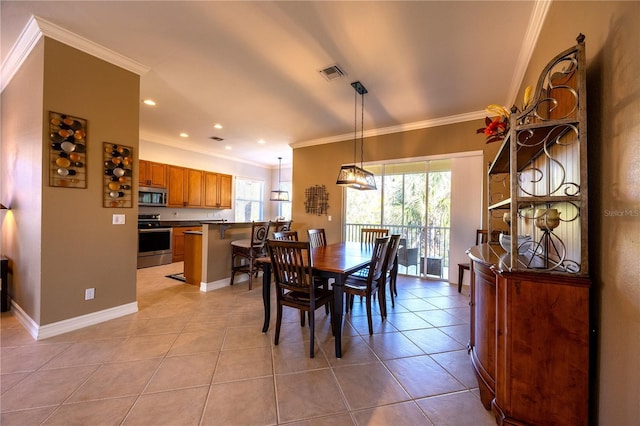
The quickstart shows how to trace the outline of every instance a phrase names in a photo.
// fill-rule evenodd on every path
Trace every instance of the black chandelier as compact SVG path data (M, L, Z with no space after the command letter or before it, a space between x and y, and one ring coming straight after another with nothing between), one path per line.
M355 89L354 108L354 160L352 165L345 165L341 167L336 183L337 185L341 185L360 190L377 190L374 175L363 168L363 142L364 120L364 94L368 93L367 89L358 81L351 83L351 86ZM361 128L360 147L361 155L360 168L356 163L357 129L357 99L358 93L361 97Z

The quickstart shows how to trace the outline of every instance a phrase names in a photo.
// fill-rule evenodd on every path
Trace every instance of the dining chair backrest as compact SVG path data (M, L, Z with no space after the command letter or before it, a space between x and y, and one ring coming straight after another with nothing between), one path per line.
M269 230L270 222L252 222L251 241L251 247L263 247L267 240L269 234Z
M382 275L385 257L388 246L389 245L390 237L386 236L384 237L379 237L374 240L374 245L371 260L369 267L369 272L367 278L367 285L370 286L376 281L378 281Z
M361 228L361 243L373 244L376 238L388 236L390 231L387 229L371 228Z
M278 232L289 231L291 230L291 225L292 221L275 221L277 222L273 222L274 228L274 232Z
M276 240L283 240L298 241L298 235L297 231L282 231L278 232L274 232L273 237Z
M311 229L307 230L309 242L312 248L323 246L327 245L326 240L325 231L323 227L318 229Z
M383 271L387 276L391 274L395 261L400 244L400 234L394 234L390 236L389 244L387 248L383 267Z
M313 296L314 291L312 263L310 246L309 242L303 242L287 240L269 240L268 245L268 249L279 295L284 289L309 294Z

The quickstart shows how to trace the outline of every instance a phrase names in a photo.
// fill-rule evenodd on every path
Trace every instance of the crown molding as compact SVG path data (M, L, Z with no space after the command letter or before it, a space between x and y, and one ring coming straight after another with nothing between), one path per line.
M368 137L397 133L435 127L486 118L486 110L478 111L439 118L426 120L410 123L364 131L363 136ZM353 134L349 133L335 136L310 140L291 143L290 145L293 149L338 142L353 139Z
M124 69L139 75L147 73L151 68L83 37L69 31L44 19L32 15L17 41L12 48L6 59L3 63L0 70L1 91L3 91L18 70L41 38L45 36L65 44Z

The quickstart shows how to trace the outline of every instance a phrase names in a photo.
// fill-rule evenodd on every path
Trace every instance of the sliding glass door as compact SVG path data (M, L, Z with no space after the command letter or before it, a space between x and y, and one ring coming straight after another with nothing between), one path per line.
M451 173L451 160L432 160L424 161L384 164L366 167L376 175L377 191L361 191L350 189L346 190L345 241L360 241L360 229L367 227L379 227L388 228L392 234L401 234L401 248L398 256L400 273L418 276L430 276L444 279L448 277L450 205Z

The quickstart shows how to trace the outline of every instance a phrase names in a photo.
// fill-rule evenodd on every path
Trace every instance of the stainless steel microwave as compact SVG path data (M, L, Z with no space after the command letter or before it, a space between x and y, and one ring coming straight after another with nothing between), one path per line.
M146 206L167 207L167 190L163 188L139 187L138 190L139 195L138 198L138 206Z

